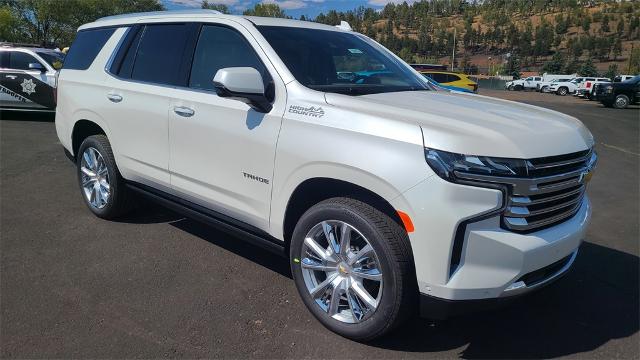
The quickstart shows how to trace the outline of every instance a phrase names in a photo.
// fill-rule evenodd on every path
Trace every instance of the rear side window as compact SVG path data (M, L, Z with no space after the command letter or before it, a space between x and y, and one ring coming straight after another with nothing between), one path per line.
M85 70L88 69L95 59L97 55L114 32L116 28L108 28L106 29L85 30L78 32L78 33L66 57L63 65L63 69Z
M180 69L185 49L188 45L191 26L190 28L187 24L164 24L162 25L147 25L141 37L135 58L131 75L131 79L162 84L177 85L181 82ZM127 60L125 56L125 64Z
M444 83L448 82L448 79L446 74L438 73L427 73L428 76L435 81L439 83Z
M219 69L230 67L251 67L256 69L262 74L264 84L267 85L271 82L271 79L262 63L251 46L241 34L234 30L220 26L211 26L207 25L202 27L195 53L189 83L189 87L201 89L214 90L213 79Z
M25 70L29 70L29 63L40 63L35 57L29 54L17 51L11 51L9 59L9 69Z

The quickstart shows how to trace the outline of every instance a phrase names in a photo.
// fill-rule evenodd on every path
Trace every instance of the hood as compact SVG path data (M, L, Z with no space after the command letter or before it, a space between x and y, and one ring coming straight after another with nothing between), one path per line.
M352 96L330 93L325 94L326 102L331 105L362 113L415 123L421 127L425 146L441 150L465 154L517 158L532 158L557 155L581 151L593 146L593 137L580 121L570 116L543 108L479 95L430 91L417 91L376 94L360 96Z

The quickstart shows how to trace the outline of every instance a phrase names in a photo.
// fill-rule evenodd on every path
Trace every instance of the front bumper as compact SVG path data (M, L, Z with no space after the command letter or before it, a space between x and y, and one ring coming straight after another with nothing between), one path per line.
M500 213L503 201L501 191L490 189L449 183L434 175L405 193L392 204L399 209L410 209L415 228L414 232L409 234L414 255L418 287L421 294L444 301L477 300L507 298L534 290L554 280L569 269L585 234L590 219L591 207L587 196L584 197L577 213L562 223L530 233L518 233L501 228ZM462 245L456 250L456 235L463 237Z

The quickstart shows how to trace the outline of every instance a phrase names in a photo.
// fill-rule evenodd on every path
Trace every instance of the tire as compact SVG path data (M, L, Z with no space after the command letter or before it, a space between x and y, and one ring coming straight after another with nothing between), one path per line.
M541 93L547 92L546 91L548 88L548 86L543 86L540 90Z
M523 86L521 85L515 85L514 88L515 91L519 91L523 90Z
M345 337L358 341L369 341L382 336L395 329L416 311L418 294L412 252L406 231L388 216L366 203L348 198L333 198L318 203L305 212L298 222L293 233L290 249L291 269L296 286L303 301L312 314L328 329ZM367 264L367 273L376 275L380 280L361 279L363 262ZM345 247L347 251L342 252L343 228L350 234L350 245ZM328 284L314 297L311 293L334 275L332 284ZM360 296L363 288L369 296L369 300L375 300L375 306L367 306L366 296ZM331 247L324 227L325 223L329 229L329 238L335 241L335 247ZM326 266L332 270L311 270L310 266ZM335 257L337 261L318 256L323 251L325 256ZM316 246L310 246L309 237ZM335 293L337 302L333 303Z
M92 213L103 219L112 219L122 216L131 209L131 196L116 165L110 143L105 135L93 135L86 138L80 146L76 158L77 177L83 200Z
M514 86L513 85L509 85L507 89L509 91L513 91L514 90Z
M564 87L560 87L557 91L557 95L564 96L566 96L568 93L568 88Z
M613 104L614 107L618 109L623 109L627 108L630 102L629 98L627 95L621 94L617 95Z

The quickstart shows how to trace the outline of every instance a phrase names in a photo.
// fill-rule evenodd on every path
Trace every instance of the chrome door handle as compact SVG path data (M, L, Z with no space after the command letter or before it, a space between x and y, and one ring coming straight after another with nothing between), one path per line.
M15 80L17 77L18 76L12 75L6 75L6 78L9 78Z
M107 97L109 100L115 103L118 103L122 101L123 100L122 96L115 94L108 94Z
M176 106L178 107L174 107L173 111L178 115L184 117L190 117L194 115L195 113L196 112L192 109L187 107L181 106Z

